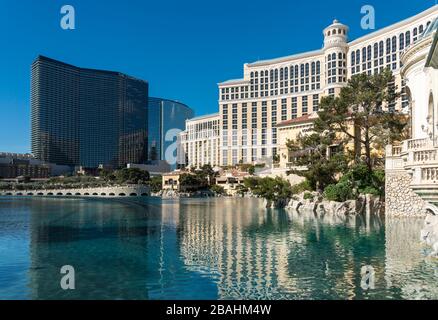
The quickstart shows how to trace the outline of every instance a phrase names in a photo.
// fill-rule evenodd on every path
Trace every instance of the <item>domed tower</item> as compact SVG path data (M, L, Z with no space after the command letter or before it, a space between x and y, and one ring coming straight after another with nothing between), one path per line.
M340 88L346 84L347 80L347 68L348 38L348 34L349 28L335 19L331 25L324 29L324 44L325 66L325 90L327 95L333 94L337 95L340 91Z

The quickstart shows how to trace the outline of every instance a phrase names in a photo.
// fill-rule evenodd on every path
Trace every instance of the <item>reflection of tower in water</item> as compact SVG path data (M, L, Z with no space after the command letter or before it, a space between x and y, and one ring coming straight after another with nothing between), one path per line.
M153 260L144 248L158 237L158 232L159 221L157 213L148 209L130 206L120 203L108 201L92 201L73 199L37 199L32 202L32 212L29 229L31 233L30 249L31 255L31 264L29 273L31 293L30 299L147 299L149 294L145 284L147 280L148 271L153 268ZM75 270L76 289L64 291L60 286L61 275L60 270L63 265L72 265ZM146 214L150 217L143 221L141 217ZM132 283L139 284L134 287Z
M420 232L423 226L424 218L402 217L386 217L386 264L385 268L386 272L385 278L389 288L394 287L401 288L401 294L403 299L438 299L438 278L434 281L428 281L429 275L434 274L438 267L438 262L426 257L425 247L420 243ZM420 282L419 279L425 279Z
M221 199L212 203L201 203L197 205L191 205L190 212L180 217L180 249L185 265L193 271L212 274L217 284L219 298L226 299L254 299L262 297L268 298L272 295L279 296L282 284L290 286L289 282L294 281L287 273L288 259L288 250L286 241L275 243L266 240L270 232L262 233L260 229L269 224L274 228L282 224L278 221L280 214L265 210L257 201L250 200ZM255 232L259 233L257 237L253 236ZM255 215L254 211L261 211Z

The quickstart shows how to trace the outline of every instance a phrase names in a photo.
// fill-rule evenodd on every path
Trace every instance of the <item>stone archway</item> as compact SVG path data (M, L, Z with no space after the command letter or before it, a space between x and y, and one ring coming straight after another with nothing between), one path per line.
M437 216L438 216L438 208L434 205L429 203L427 204L425 209L427 214L431 214Z

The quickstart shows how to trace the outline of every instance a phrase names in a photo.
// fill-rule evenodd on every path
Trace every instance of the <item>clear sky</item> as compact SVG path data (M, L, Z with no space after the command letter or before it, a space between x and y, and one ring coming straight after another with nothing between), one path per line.
M191 106L197 115L218 112L217 82L242 77L244 63L322 48L322 31L335 18L350 26L350 40L370 32L360 28L361 6L368 4L373 5L376 12L376 28L378 29L411 16L434 5L437 0L333 0L329 1L317 0L304 1L284 0L224 0L218 1L159 0L0 0L0 32L2 44L0 51L0 151L13 152L30 152L30 64L39 53L77 66L118 71L149 81L150 95L179 100ZM60 8L67 4L73 5L76 11L76 30L67 31L60 28Z

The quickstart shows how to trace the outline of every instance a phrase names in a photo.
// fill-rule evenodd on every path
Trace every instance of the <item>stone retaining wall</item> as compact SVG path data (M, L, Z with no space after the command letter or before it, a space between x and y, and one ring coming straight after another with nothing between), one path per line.
M411 190L410 186L412 179L410 175L404 170L386 170L385 189L386 197L385 195L386 208L385 212L387 216L404 216L421 217L426 215L426 207L427 203Z

